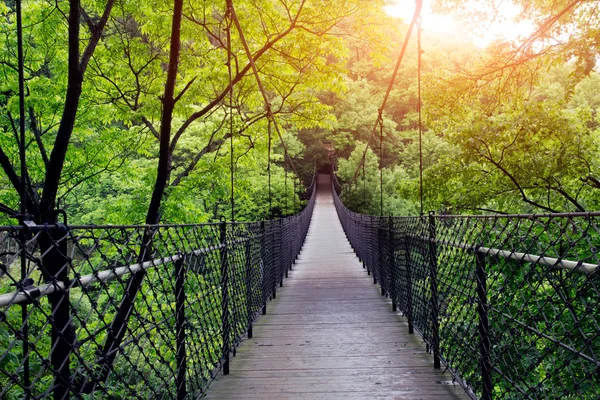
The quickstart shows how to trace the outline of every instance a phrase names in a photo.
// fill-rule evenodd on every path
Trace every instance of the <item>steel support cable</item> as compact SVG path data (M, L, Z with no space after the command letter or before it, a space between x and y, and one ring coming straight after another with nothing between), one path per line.
M419 186L420 208L420 215L423 215L423 163L422 140L422 109L421 86L422 53L421 42L421 24L422 20L420 15L417 21L417 54L418 52L417 62L418 72L417 70L418 92L418 120L419 142Z
M383 111L386 105L392 88L395 82L398 72L400 66L407 48L410 37L417 20L421 13L422 4L423 0L416 0L416 7L407 32L401 51L399 55L391 78L382 103L378 111L378 116L373 128L362 156L353 176L352 181L353 182L357 179L360 169L365 160L372 138L374 138L376 134L379 119L383 117Z
M19 151L20 161L21 183L20 210L21 218L24 218L27 211L26 207L27 195L27 186L26 188L27 179L25 139L25 100L24 77L23 34L21 0L16 1L17 27L18 67L19 104Z
M18 62L19 109L19 150L21 181L20 208L20 221L23 225L27 219L27 172L26 159L25 136L25 103L24 70L23 33L22 18L22 7L21 0L16 0L16 6ZM24 363L24 383L28 388L30 384L29 361L29 325L27 321L28 317L28 308L25 303L21 307L22 333L22 352ZM25 230L19 234L21 251L20 264L21 280L20 284L25 284L28 275L27 268L26 241ZM29 393L26 392L26 398L29 398Z
M366 182L365 170L365 166L364 162L362 166L363 184L363 207L365 207L364 209L366 209Z
M232 0L227 0L228 7L231 13L233 21L240 36L241 41L248 59L251 66L260 91L264 100L268 119L272 121L284 151L284 156L289 162L296 176L299 176L292 159L289 154L287 146L283 138L275 118L272 112L271 105L265 90L257 68L251 53L247 42L233 5Z
M228 375L230 367L229 355L231 350L231 328L229 318L229 298L230 262L236 260L229 260L231 253L235 254L235 247L230 243L231 249L225 247L221 252L221 278L222 288L223 342L223 348L222 348L224 360L222 368L224 375ZM227 64L229 84L231 88L228 95L229 99L229 123L230 145L230 177L231 191L230 195L231 209L231 234L235 236L235 213L234 184L234 161L233 108L232 66L231 25L231 12L228 8L226 18L227 52ZM222 223L222 241L227 247L227 229L226 224ZM234 320L235 318L235 310L232 310ZM232 347L235 355L235 346Z
M235 208L234 185L234 146L233 123L233 102L232 71L232 57L231 34L231 14L229 9L227 15L227 19L228 19L226 27L227 41L227 50L228 54L227 61L228 76L230 89L229 92L229 123L230 145L230 173L231 195L230 201L231 205L231 221L235 222Z
M272 122L271 119L268 119L268 151L267 164L268 186L268 195L269 211L269 215L268 219L272 218L272 197L271 174L271 147L272 143L271 126Z
M383 119L381 113L379 116L379 125L380 129L379 142L379 152L380 158L379 162L380 182L380 215L383 216Z
M287 201L287 179L288 177L287 162L284 166L285 173L284 182L284 215L287 215L288 211L287 206L288 202Z

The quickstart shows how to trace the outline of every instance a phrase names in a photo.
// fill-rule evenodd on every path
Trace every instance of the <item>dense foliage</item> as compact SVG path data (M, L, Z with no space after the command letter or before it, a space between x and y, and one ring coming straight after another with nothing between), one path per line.
M516 17L530 21L539 28L521 43L500 39L483 49L463 39L424 31L422 73L424 209L452 213L588 211L598 208L597 119L599 79L594 67L596 6L576 1L550 5L540 2L515 2L523 11ZM288 214L299 208L302 183L308 185L314 160L325 164L332 149L343 182L352 183L349 204L361 211L379 213L379 166L383 166L384 213L414 214L419 212L419 171L417 67L415 31L384 112L383 154L379 154L378 138L370 135L407 27L383 11L384 2L341 2L339 8L305 1L297 3L241 3L234 5L290 154L301 176L297 181L274 129L271 134L272 214ZM31 215L42 214L41 201L66 210L72 223L143 223L156 184L168 68L173 38L167 16L173 16L174 5L162 2L110 1L104 4L81 2L79 65L84 78L62 170L50 165L56 145L67 136L58 133L65 118L71 48L67 39L71 28L68 17L71 1L51 3L41 0L24 3L27 176ZM173 222L202 221L230 214L230 138L233 134L235 189L239 220L258 219L269 215L267 178L268 136L267 110L243 47L223 1L182 5L178 62L174 77L173 111L168 124L168 168L160 201L160 220ZM14 3L2 3L2 113L0 200L4 224L18 208L19 164L17 140L19 120ZM434 5L483 26L497 16L493 7L480 7L474 2L439 1ZM367 141L371 148L367 153L364 179L359 164ZM228 51L231 46L232 92L229 98ZM57 180L45 195L49 179ZM102 28L100 36L89 35Z
M532 34L519 40L500 38L482 49L464 38L423 31L422 94L418 92L416 35L405 22L387 14L384 7L394 1L326 0L243 0L237 1L23 0L24 76L24 114L20 114L17 40L17 1L0 1L0 225L18 223L21 188L27 193L26 211L36 223L54 223L64 210L70 224L155 224L161 222L203 222L233 215L238 222L290 215L302 208L314 169L333 163L344 186L343 200L352 210L374 214L420 214L420 159L422 155L424 211L447 213L520 213L597 211L600 205L599 76L597 69L600 4L581 0L536 1L514 0L518 19L533 24ZM37 283L72 280L65 255L56 249L60 236L53 231L36 243L43 258L30 257L30 270L20 273L13 248L4 249L0 282L2 292L14 290L12 285L30 278ZM503 0L436 0L436 9L455 13L475 29L496 19ZM128 325L127 298L138 299L142 285L152 285L158 275L141 271L127 276L116 292L112 312L102 316L102 326ZM161 247L147 226L130 250L132 260L146 261ZM404 38L411 32L412 36L382 116L381 129L372 130ZM101 334L97 344L109 353L124 339ZM22 174L19 154L21 122L25 125L26 170ZM23 361L17 349L1 361L19 368ZM15 343L14 334L0 329L1 343ZM540 246L555 245L553 237L539 236ZM14 307L8 317L17 325L21 316ZM39 353L49 353L49 338L40 344ZM89 312L88 301L69 307ZM160 312L151 308L140 311L144 318ZM104 293L93 299L102 305L110 300ZM512 303L517 311L528 299L524 297ZM60 297L47 298L49 307L60 303ZM32 326L44 325L44 318L33 317ZM48 325L32 334L47 336ZM41 373L44 388L53 378ZM120 263L107 261L107 270ZM198 294L210 290L199 284ZM122 390L134 391L129 381Z
M522 43L499 39L487 47L479 48L459 38L451 39L440 34L423 32L422 78L424 209L445 213L471 213L492 212L529 213L598 210L600 196L598 181L598 90L599 76L595 70L598 4L576 2L553 2L551 7L542 2L514 2L524 10L517 18L533 21L539 28ZM371 137L364 178L360 162L393 67L393 61L378 65L382 55L380 47L376 55L364 54L360 46L354 45L347 78L349 91L347 95L332 101L337 120L333 133L327 133L338 158L339 175L347 186L346 201L355 210L379 214L379 166L383 167L384 214L419 214L419 152L416 44L413 39L384 113L383 154L379 154L379 137ZM486 25L498 17L488 2L439 2L445 10L458 8L469 25ZM388 30L394 45L384 53L390 61L396 57L405 32Z
M234 149L235 191L240 219L257 219L268 216L267 160L269 143L267 111L241 41L240 33L233 26L225 2L188 2L182 6L178 35L172 35L170 20L176 13L171 2L106 1L102 2L56 1L26 1L23 10L25 60L27 183L31 203L27 211L43 221L42 199L67 211L71 223L143 223L156 181L161 137L168 138L168 168L163 196L159 196L162 222L203 221L230 213L230 137ZM284 158L281 141L274 129L271 135L271 167L274 215L297 211L302 186L310 184L313 161L296 138L297 130L330 127L334 120L330 107L319 100L320 93L342 93L347 49L342 37L382 12L380 2L345 1L332 8L324 2L236 2L236 13L268 96L271 111L281 128L282 138L301 176L296 179L297 193L293 193L292 163ZM3 35L0 67L2 75L0 163L5 173L0 175L0 201L4 215L16 214L20 181L18 149L18 89L14 3L7 2L0 8ZM81 76L81 89L75 109L67 102L74 79L67 68L72 57L82 57L75 67ZM170 120L165 121L165 81L173 80ZM77 111L71 131L62 135L62 122L68 112ZM66 40L77 29L85 48L75 49ZM62 167L53 169L53 159L60 160L59 144L68 146ZM66 18L72 7L81 7L77 25ZM55 198L50 187L50 180L57 180ZM231 78L226 66L231 48ZM170 61L177 61L175 70L169 70ZM172 48L180 49L176 58L171 53Z

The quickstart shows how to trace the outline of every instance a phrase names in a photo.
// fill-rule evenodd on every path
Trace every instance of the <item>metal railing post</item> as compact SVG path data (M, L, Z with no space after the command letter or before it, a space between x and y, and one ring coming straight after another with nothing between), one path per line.
M177 380L177 400L185 400L187 396L186 383L186 373L187 369L186 348L185 343L186 337L185 326L186 322L185 317L185 290L184 286L185 280L185 261L183 257L175 262L175 273L176 277L175 284L176 308L176 344Z
M381 296L386 295L385 285L385 281L384 277L386 276L385 272L387 261L386 257L384 256L385 248L385 244L386 234L385 229L382 223L383 217L378 218L377 229L378 255L379 276L379 280L381 289Z
M270 238L269 240L271 244L270 248L271 250L270 261L271 259L272 277L272 299L276 299L277 293L277 282L278 278L279 262L277 249L278 245L277 236L276 231L274 234L271 228Z
M397 311L397 299L396 280L397 276L396 272L395 251L395 240L393 218L392 216L388 216L388 235L389 257L389 267L390 277L389 294L392 300L392 311Z
M489 324L488 315L487 288L487 279L485 267L485 254L476 250L476 269L477 285L478 307L479 324L478 328L480 337L480 347L481 357L480 361L482 382L482 391L481 400L492 400L492 389L493 389L491 376L492 370L490 350Z
M435 217L432 211L430 212L428 220L429 220L429 262L431 291L431 309L432 331L432 347L434 359L434 368L439 369L440 367L440 354L439 349L440 345L439 328L439 305L437 279L437 253L436 234Z
M367 250L364 255L363 260L363 267L367 269L367 274L371 276L371 269L369 265L369 260L368 250ZM361 216L361 224L362 230L361 235L362 233L363 240L367 241L367 235L366 222L362 215ZM367 249L368 249L368 242L367 244L363 244L363 246Z
M289 231L290 229L288 225L282 222L280 223L281 229L280 235L282 236L281 240L282 246L281 244L282 252L282 274L281 285L283 282L284 278L288 278L290 246L291 244L289 241Z
M263 302L262 315L266 315L267 309L268 290L267 283L267 274L270 273L267 258L267 254L266 243L267 245L266 235L265 222L261 220L260 225L260 246L261 258L263 267L262 282L261 281L262 289L262 300Z
M363 221L362 214L358 214L358 222L354 222L357 226L358 227L359 235L362 236L361 234L363 229ZM361 250L360 254L357 254L359 259L359 261L362 265L363 268L365 268L365 266L363 257L363 253ZM362 246L361 249L362 251Z
M412 284L412 275L411 254L410 256L411 249L408 234L404 238L405 253L406 271L406 294L407 296L406 313L408 320L409 334L414 334L413 314L412 299L413 301Z
M246 296L246 303L248 324L247 325L247 337L250 339L253 335L253 320L252 322L253 313L252 306L253 308L252 297L252 265L251 242L251 238L249 235L245 244L245 274Z
M372 262L372 267L373 283L376 284L377 282L377 276L376 278L377 272L376 274L377 263L375 259L375 253L374 255L372 250L371 252L371 256L373 263ZM369 231L369 236L372 236L373 232L373 216L369 216L369 227L370 233ZM371 237L369 239L372 241Z
M222 354L224 359L223 368L223 375L229 375L229 360L230 346L229 341L230 337L229 314L229 303L228 286L229 282L227 240L227 228L225 220L220 222L220 237L221 249L220 253L221 267L221 283L222 305L222 341L223 339Z

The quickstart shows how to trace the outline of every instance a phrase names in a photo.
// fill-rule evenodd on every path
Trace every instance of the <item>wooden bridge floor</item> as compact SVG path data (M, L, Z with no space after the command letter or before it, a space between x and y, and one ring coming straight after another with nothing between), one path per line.
M391 302L380 294L380 290L362 267L346 239L336 213L327 176L320 176L318 196L309 232L301 255L282 288L278 290L277 299L268 303L268 314L260 317L254 326L254 337L243 342L231 362L230 375L218 377L209 388L206 399L336 399L340 398L361 399L467 399L459 385L452 385L450 375L434 369L432 356L425 352L425 347L417 334L409 335L406 320L398 313L391 312Z

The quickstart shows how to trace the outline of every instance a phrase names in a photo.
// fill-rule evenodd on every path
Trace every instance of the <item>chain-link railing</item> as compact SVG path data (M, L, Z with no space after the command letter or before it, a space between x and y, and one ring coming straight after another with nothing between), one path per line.
M11 399L51 397L55 399L80 398L195 398L201 396L218 371L228 372L229 358L246 332L251 338L253 321L258 313L266 311L267 301L276 295L276 287L281 284L299 253L308 229L315 199L311 185L309 202L300 214L281 219L250 223L219 223L195 225L127 226L61 226L0 227L0 399Z
M382 287L382 293L391 297L394 308L399 308L408 319L409 330L417 330L433 354L435 367L444 365L474 399L598 399L600 395L600 278L598 252L600 248L600 213L533 215L460 216L432 215L417 217L382 217L357 214L347 209L334 193L336 209L349 241L369 272ZM334 182L334 192L340 187Z

